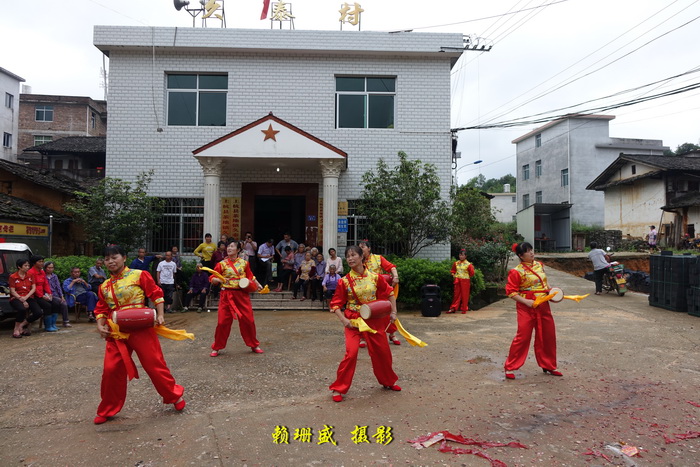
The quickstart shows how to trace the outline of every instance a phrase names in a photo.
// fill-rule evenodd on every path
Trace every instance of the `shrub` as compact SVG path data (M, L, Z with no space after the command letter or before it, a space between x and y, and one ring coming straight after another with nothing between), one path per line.
M71 269L76 266L81 268L81 275L86 281L89 268L94 266L96 261L97 257L85 256L64 256L62 257L58 257L46 258L46 261L52 261L55 265L54 273L58 276L61 282L69 277Z
M501 282L505 280L508 270L508 262L512 254L511 244L507 244L502 236L496 236L489 240L472 238L467 240L463 246L466 251L467 258L475 267L483 271L486 282Z
M453 278L450 272L454 258L437 262L425 259L411 258L391 258L390 261L395 264L399 273L400 283L398 302L417 307L421 302L420 290L423 285L434 284L440 286L441 296L441 301L443 305L451 303L453 296ZM485 283L483 273L477 269L472 281L470 296L478 294L485 289Z

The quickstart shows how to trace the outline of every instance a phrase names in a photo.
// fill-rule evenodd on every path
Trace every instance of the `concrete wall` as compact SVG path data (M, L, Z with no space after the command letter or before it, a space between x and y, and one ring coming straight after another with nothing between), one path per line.
M152 195L164 197L204 197L202 170L192 155L193 150L272 112L278 117L348 153L348 168L339 178L339 201L359 198L362 191L361 176L383 158L391 167L397 163L397 152L403 150L412 158L436 165L443 194L447 199L451 179L450 90L450 56L435 54L441 45L450 46L462 37L454 34L407 34L404 39L383 33L341 35L327 31L250 31L156 28L153 37L151 28L118 28L97 26L95 30L95 42L101 49L110 49L109 127L107 135L107 175L133 180L140 171L152 169L156 172L150 188ZM229 80L226 127L168 127L165 121L166 102L165 75L169 72L227 72ZM336 75L397 76L395 129L335 129L335 79ZM242 182L319 183L319 197L323 193L321 172L295 171L266 176L252 169L224 173L221 182L221 196L239 196ZM449 244L425 252L432 257L443 258L449 257ZM201 50L172 46L175 31L178 44L209 44ZM154 62L150 45L152 40L166 48L157 48ZM113 47L124 42L128 47ZM286 41L275 40L283 36L288 37ZM346 49L355 46L353 53Z
M495 197L490 200L491 211L498 222L508 223L514 221L517 210L517 201L518 193L491 193L489 194Z
M634 237L644 237L649 230L649 225L659 226L662 212L660 208L665 204L665 189L663 180L644 179L631 185L621 185L605 189L605 230L620 230L623 236L630 235Z

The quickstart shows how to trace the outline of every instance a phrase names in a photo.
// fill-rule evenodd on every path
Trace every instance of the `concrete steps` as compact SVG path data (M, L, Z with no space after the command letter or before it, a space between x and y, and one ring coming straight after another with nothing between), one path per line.
M280 293L272 292L265 294L254 293L250 295L252 304L253 310L322 310L327 308L322 301L318 300L313 301L309 299L302 301L298 299L294 300L293 295L291 291L285 291ZM214 311L218 308L218 298L213 298L209 297L207 304L207 308Z

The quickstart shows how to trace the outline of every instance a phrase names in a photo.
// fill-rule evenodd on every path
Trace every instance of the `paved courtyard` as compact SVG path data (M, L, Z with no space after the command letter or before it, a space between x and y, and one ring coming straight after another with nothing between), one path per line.
M440 443L418 450L406 441L440 430L491 443L520 443L525 446L480 447L447 442L445 447L479 451L508 465L635 465L700 466L700 318L648 306L646 295L629 293L622 297L611 295L591 296L579 304L567 300L553 306L558 335L559 366L563 379L542 374L531 355L515 381L505 381L501 368L516 327L514 303L508 299L472 313L426 318L417 313L399 313L406 329L430 344L426 347L391 346L402 392L384 391L373 377L366 352L361 354L353 386L342 404L332 402L328 389L343 353L343 330L335 317L323 311L260 311L255 314L264 355L253 355L235 332L219 358L208 357L217 315L213 313L165 315L171 328L184 328L196 334L196 341L178 342L162 340L165 356L178 382L186 388L187 407L182 414L162 405L146 374L130 383L127 404L117 418L99 427L91 424L99 398L103 344L91 325L84 322L55 334L37 332L29 338L11 339L11 321L0 324L0 353L3 358L0 385L0 465L73 466L386 465L450 465L489 466L489 460L474 455L439 452ZM550 283L571 294L592 292L593 283L549 268ZM623 443L637 448L642 456L627 457L619 453ZM311 428L311 443L293 439L295 431ZM290 443L275 444L273 435L287 429ZM393 442L372 437L390 426ZM353 433L366 434L370 443L353 443ZM324 442L331 429L335 443Z

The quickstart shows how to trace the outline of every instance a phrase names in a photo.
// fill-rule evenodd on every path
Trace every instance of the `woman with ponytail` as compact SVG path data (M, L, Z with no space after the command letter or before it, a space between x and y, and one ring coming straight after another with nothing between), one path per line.
M462 249L459 253L459 260L452 264L451 273L454 279L454 286L453 301L447 313L454 313L459 309L464 314L469 310L468 306L470 295L470 278L474 276L475 271L473 266L466 258L466 250Z

